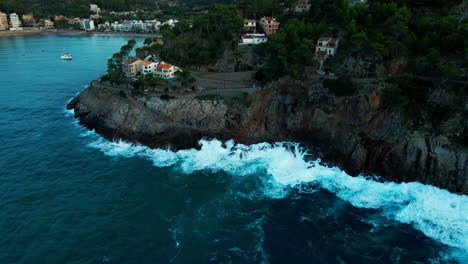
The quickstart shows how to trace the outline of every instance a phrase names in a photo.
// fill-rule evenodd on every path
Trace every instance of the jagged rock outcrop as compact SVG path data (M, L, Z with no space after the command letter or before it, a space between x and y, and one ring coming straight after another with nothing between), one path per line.
M236 51L230 50L226 50L221 58L216 62L211 69L211 71L220 72L228 72L249 71L254 70L257 65L257 60L258 60L257 56L253 51L253 47L249 46L240 46Z
M396 181L417 181L430 184L456 192L468 193L468 148L451 142L446 135L435 136L427 132L407 130L404 125L404 116L401 109L384 105L381 92L386 83L373 80L361 81L358 95L343 97L336 97L325 88L319 80L306 83L284 80L272 84L257 92L254 102L248 107L228 105L221 100L207 101L191 96L182 96L169 100L163 100L158 97L116 89L104 89L91 86L75 98L67 107L75 109L75 114L82 124L110 139L119 138L142 143L151 147L165 147L170 144L175 149L196 147L199 139L203 137L214 137L222 140L233 139L242 143L252 143L264 141L296 141L321 152L325 161L332 165L337 165L354 175L361 173L382 175L384 179ZM466 119L459 117L448 120L443 124L450 130L468 127Z
M408 71L408 62L407 58L399 58L394 60L388 61L384 61L383 57L379 53L375 51L357 51L352 53L347 57L344 60L338 71L341 74L347 75L358 78L377 77L384 77L396 75L401 74Z

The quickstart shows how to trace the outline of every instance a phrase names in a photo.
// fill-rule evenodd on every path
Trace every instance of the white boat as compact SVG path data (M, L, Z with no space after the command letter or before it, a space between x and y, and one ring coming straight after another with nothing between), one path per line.
M60 57L62 60L71 60L73 58L71 54L69 53L67 53L63 55Z

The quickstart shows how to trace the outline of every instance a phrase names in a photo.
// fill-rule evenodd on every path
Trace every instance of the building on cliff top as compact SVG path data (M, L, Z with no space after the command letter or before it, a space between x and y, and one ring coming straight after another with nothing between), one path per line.
M335 38L327 37L322 37L317 41L316 50L316 58L320 60L325 60L328 56L332 55L333 57L336 53L338 48L339 43L339 39Z
M158 65L159 64L151 61L144 60L140 62L141 70L141 74L144 75L148 74L152 74L156 73L156 68Z
M163 63L158 64L156 68L156 74L163 78L168 79L172 79L175 77L175 73L180 70L179 68L173 65L162 62Z
M141 62L143 61L135 58L131 58L129 59L128 59L122 63L122 70L125 76L129 78L135 77L135 76L141 72Z

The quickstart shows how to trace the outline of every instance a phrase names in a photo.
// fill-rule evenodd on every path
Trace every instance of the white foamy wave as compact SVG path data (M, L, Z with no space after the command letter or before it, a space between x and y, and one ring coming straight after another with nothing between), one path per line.
M75 112L74 109L69 109L71 110L66 109L64 110L65 116L70 117L70 116L74 116Z
M435 187L414 182L406 183L378 182L361 176L353 177L336 167L331 168L321 165L319 160L307 161L303 158L308 154L295 143L281 143L271 144L263 143L246 146L229 141L225 143L215 140L210 141L200 140L201 150L192 149L175 152L159 149L153 150L146 147L121 141L115 142L109 142L101 138L88 145L102 151L105 155L128 158L133 157L139 157L151 160L156 167L175 165L186 173L203 170L208 170L212 172L223 171L239 176L245 176L252 175L258 172L266 172L265 183L265 195L274 198L281 198L288 194L291 188L310 190L310 185L328 190L340 198L359 208L379 209L385 217L406 224L410 224L428 236L444 244L455 248L459 258L466 258L468 254L468 196L455 194Z

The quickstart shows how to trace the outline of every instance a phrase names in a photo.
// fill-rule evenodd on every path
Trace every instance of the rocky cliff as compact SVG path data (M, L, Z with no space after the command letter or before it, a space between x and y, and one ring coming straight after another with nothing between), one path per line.
M68 105L69 109L75 109L75 116L80 119L80 123L110 139L119 138L142 143L151 147L165 147L169 145L176 149L197 147L197 141L203 137L213 137L223 140L232 139L246 144L264 141L296 141L322 153L325 161L332 165L338 165L352 175L362 173L382 175L384 179L400 182L415 181L434 185L455 192L468 193L468 149L452 142L447 136L441 135L436 136L427 132L406 129L402 109L386 106L383 102L382 91L386 84L380 81L365 81L360 84L359 92L353 96L337 97L324 88L321 81L311 81L307 83L284 80L272 84L257 92L253 103L249 106L227 104L222 100L205 100L189 95L163 100L159 96L119 89L105 89L91 86L80 94ZM448 130L459 129L467 126L465 118L456 118L447 121Z

